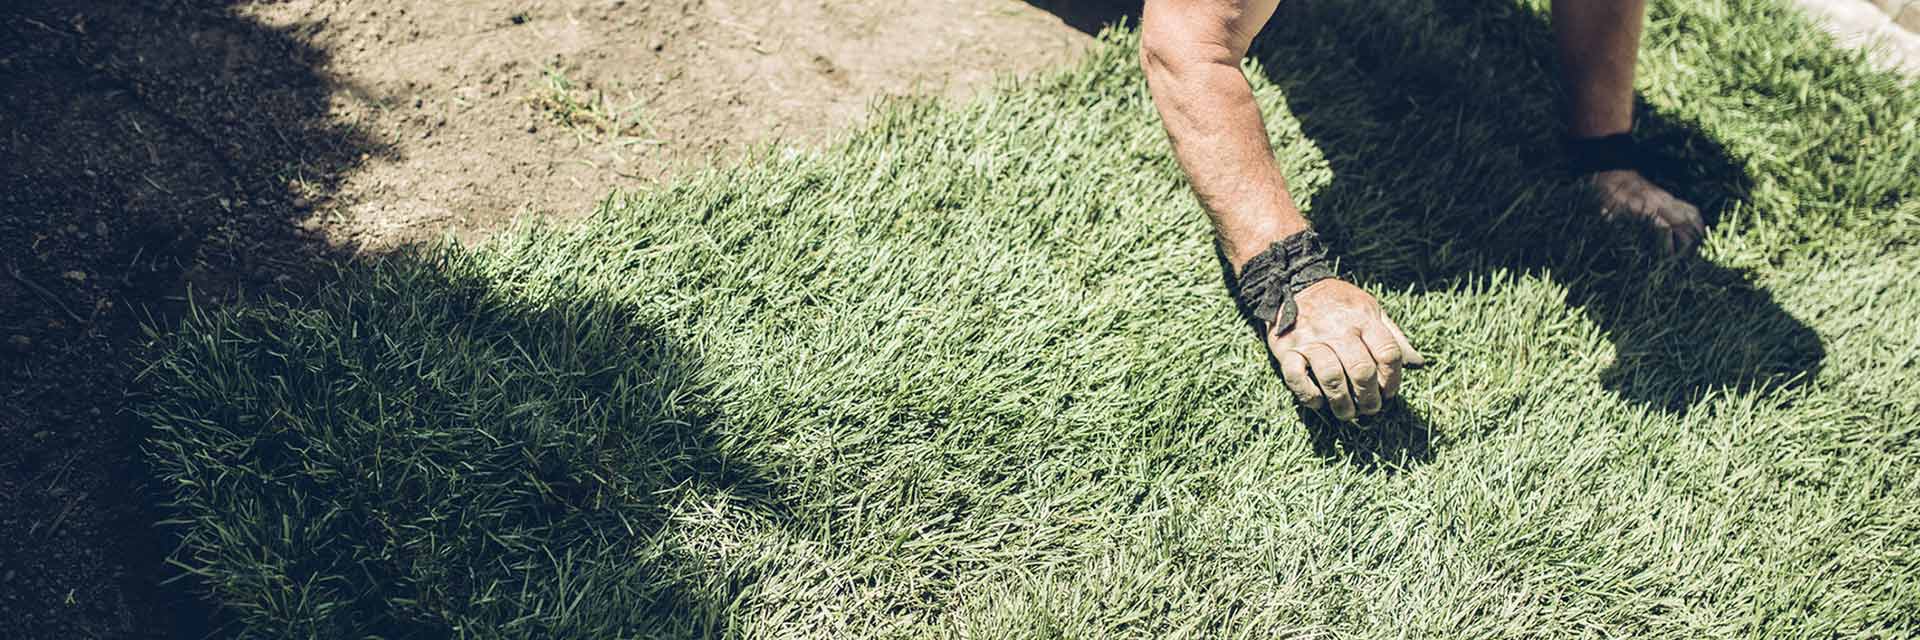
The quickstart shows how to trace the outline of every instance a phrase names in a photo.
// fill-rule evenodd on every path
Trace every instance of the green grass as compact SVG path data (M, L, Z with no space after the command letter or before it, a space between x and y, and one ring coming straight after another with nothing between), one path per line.
M1286 3L1250 68L1281 158L1318 227L1435 364L1410 375L1404 403L1356 428L1297 413L1224 294L1204 219L1186 191L1145 95L1128 34L1116 35L1075 68L1010 85L964 105L902 100L879 107L866 127L824 151L771 151L650 194L612 199L592 220L565 228L530 225L476 248L438 247L364 261L305 297L200 311L155 342L143 415L156 427L151 450L183 543L173 560L251 636L540 638L717 635L744 637L1912 637L1920 625L1920 397L1910 392L1920 349L1920 89L1875 71L1772 2L1656 2L1641 69L1642 137L1670 158L1661 174L1719 218L1701 259L1661 263L1593 220L1554 165L1550 46L1538 3L1377 1Z

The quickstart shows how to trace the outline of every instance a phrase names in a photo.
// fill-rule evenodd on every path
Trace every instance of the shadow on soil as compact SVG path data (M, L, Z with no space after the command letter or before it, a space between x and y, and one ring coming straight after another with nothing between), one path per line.
M1637 242L1637 232L1600 222L1584 192L1569 183L1560 159L1553 40L1547 20L1505 0L1437 2L1290 0L1283 2L1250 53L1284 94L1307 135L1332 165L1334 179L1304 205L1347 269L1365 285L1393 290L1446 291L1480 274L1502 269L1552 278L1615 345L1615 361L1603 375L1604 385L1625 400L1670 413L1685 413L1709 391L1744 393L1799 384L1817 374L1826 353L1816 333L1784 311L1744 273L1694 257L1667 261ZM1727 212L1749 206L1750 177L1700 126L1636 101L1636 136L1656 157L1645 170L1649 177L1700 207L1711 223ZM1321 451L1356 450L1359 459L1421 460L1431 455L1431 431L1402 406L1366 429L1343 428L1324 418L1305 416ZM1109 0L1027 0L1089 34L1120 20L1137 25L1140 3Z
M329 118L328 100L335 82L319 71L327 56L290 35L230 12L230 2L210 0L28 0L0 6L0 214L0 404L0 578L0 638L203 637L215 623L215 614L185 584L160 585L174 571L162 563L174 543L155 531L156 514L139 449L147 431L127 413L134 357L148 321L165 326L178 316L188 294L213 301L302 284L340 251L297 226L366 155L384 151L359 130Z

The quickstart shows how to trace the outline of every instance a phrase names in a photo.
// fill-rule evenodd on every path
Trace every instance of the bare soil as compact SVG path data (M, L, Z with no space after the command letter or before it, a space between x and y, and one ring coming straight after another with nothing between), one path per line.
M335 239L380 248L451 231L470 238L525 213L571 216L588 212L613 189L645 189L679 169L719 162L757 142L816 143L858 120L875 97L902 94L965 94L1001 74L1022 73L1069 60L1089 39L1043 12L1012 0L913 2L870 0L576 0L497 2L297 0L244 7L239 13L331 54L321 70L341 85L328 102L329 117L363 128L387 150L346 177L336 193L315 195L316 215ZM563 78L574 100L592 105L598 113L571 119L548 101Z
M331 262L449 233L468 239L497 229L517 215L580 216L614 189L648 189L686 168L726 161L753 144L818 144L859 119L872 99L894 94L965 94L997 77L1066 63L1091 40L1079 20L1013 0L767 0L261 0L18 0L0 3L0 613L0 638L201 637L218 628L217 614L197 598L198 586L162 564L172 544L154 525L163 513L139 452L144 431L128 409L141 391L135 366L147 326L165 327L194 300L206 304L314 286Z

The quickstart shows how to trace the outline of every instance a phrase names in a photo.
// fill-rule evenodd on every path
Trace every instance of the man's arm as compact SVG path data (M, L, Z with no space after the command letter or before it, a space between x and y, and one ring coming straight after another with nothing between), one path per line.
M1146 2L1143 18L1141 55L1152 96L1181 165L1195 193L1219 230L1222 251L1236 268L1267 249L1270 243L1309 227L1294 204L1272 154L1262 117L1240 65L1251 41L1272 14L1279 0L1228 1L1214 0L1155 0Z
M1239 65L1251 42L1273 12L1279 0L1147 0L1142 21L1142 61L1153 98L1180 163L1202 205L1213 221L1221 249L1237 274L1250 259L1266 251L1271 244L1310 227L1292 199L1273 157L1260 111ZM1343 421L1379 411L1383 401L1396 393L1404 364L1419 364L1422 359L1369 293L1345 282L1333 278L1310 285L1296 296L1298 315L1292 328L1265 338L1298 402L1311 408L1327 404Z

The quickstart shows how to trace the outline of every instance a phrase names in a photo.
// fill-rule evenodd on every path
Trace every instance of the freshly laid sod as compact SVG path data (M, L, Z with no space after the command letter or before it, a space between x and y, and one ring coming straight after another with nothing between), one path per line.
M612 199L592 220L565 228L530 225L476 248L435 247L355 264L307 297L199 311L155 342L143 414L156 428L151 450L184 543L174 559L252 637L589 638L720 635L742 637L1913 637L1920 625L1920 280L1920 89L1870 69L1775 2L1656 2L1641 64L1641 137L1665 158L1655 172L1718 219L1701 257L1663 262L1594 218L1555 160L1551 48L1541 2L1288 1L1248 66L1295 190L1356 281L1375 292L1434 364L1411 374L1402 405L1353 427L1298 413L1224 293L1206 222L1186 191L1146 96L1129 34L1114 34L1082 64L959 105L905 100L878 107L866 128L823 151L772 151L654 192Z

